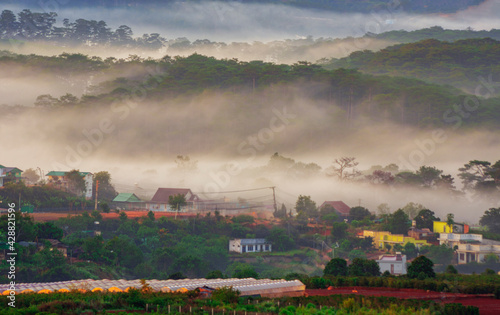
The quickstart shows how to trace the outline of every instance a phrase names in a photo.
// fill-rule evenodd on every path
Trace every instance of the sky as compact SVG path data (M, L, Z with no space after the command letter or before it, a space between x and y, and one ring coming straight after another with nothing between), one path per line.
M424 15L408 14L402 6L390 6L368 14L346 13L305 9L282 5L246 4L242 2L223 3L217 2L192 3L186 2L174 4L161 9L150 11L135 8L121 9L100 8L76 9L65 6L63 1L41 2L49 4L31 8L35 11L53 11L58 13L60 23L64 17L73 20L80 18L106 21L113 29L125 24L133 28L137 37L145 33L159 33L168 39L186 37L192 40L201 39L230 42L235 41L266 41L305 37L305 36L341 38L351 36L361 36L368 32L379 33L392 30L414 30L437 25L452 29L463 29L470 27L476 30L489 30L493 28L500 28L500 0L489 0L478 6L453 14L430 14ZM21 9L11 5L4 7L17 11Z

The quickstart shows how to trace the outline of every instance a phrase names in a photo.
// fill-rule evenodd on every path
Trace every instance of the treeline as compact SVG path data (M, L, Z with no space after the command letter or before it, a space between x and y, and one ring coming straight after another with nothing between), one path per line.
M480 39L473 39L459 40L455 42L444 42L433 39L423 40L419 42L392 46L376 52L366 50L354 52L347 57L324 64L325 68L332 69L346 68L351 69L358 69L363 72L378 75L405 76L439 84L447 84L464 90L470 93L476 93L480 95L500 95L500 90L497 83L500 79L500 65L498 65L498 57L500 53L500 42L489 38Z
M64 19L62 27L56 25L57 12L33 12L27 8L15 15L11 10L3 10L0 16L0 39L7 40L49 41L61 44L84 45L90 46L95 45L111 45L124 48L139 47L150 49L160 49L164 44L166 40L157 33L145 34L141 37L133 38L133 31L128 25L121 25L115 31L108 27L106 22L93 20L79 19L73 22L68 19Z
M26 61L36 67L40 67L57 73L80 70L88 73L88 66L116 76L127 75L113 80L103 82L89 88L90 93L79 99L67 97L69 105L86 106L108 105L114 102L131 98L139 91L146 91L145 100L164 102L181 95L194 95L206 91L229 91L240 100L255 98L253 92L271 88L276 90L284 88L286 84L301 83L297 88L305 98L314 101L323 101L324 106L331 104L331 113L340 114L333 110L336 106L342 108L347 122L361 117L374 121L391 121L403 124L423 127L430 126L455 126L458 120L462 121L454 106L474 101L474 115L469 114L463 121L464 125L496 127L500 118L500 100L496 98L485 99L464 95L458 90L448 86L441 86L409 78L366 75L356 70L346 69L326 70L319 66L304 62L300 62L292 65L276 64L261 61L243 62L232 59L221 60L196 54L186 57L174 57L167 56L158 60L141 58L137 56L132 56L126 60L92 58L78 54L66 54L56 57L25 56L6 53L0 60L0 64L16 64L21 68ZM34 105L50 108L67 103L63 100L56 100L50 95L40 95ZM277 96L269 93L265 102L270 103L278 101ZM134 69L132 73L125 74L127 69Z
M470 28L463 30L458 30L444 29L440 26L434 26L432 27L411 31L401 30L389 31L378 34L372 33L368 33L364 36L367 37L381 39L404 43L409 43L421 41L427 39L435 39L441 41L447 41L451 42L464 39L481 38L491 38L496 40L500 40L500 29L482 30L474 30Z

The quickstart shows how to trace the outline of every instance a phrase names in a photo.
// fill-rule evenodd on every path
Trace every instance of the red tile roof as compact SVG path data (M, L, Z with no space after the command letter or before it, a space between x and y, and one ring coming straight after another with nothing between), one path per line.
M330 205L342 215L349 215L349 212L351 208L342 201L326 201L319 207L321 208L325 206L326 205Z
M186 200L186 201L190 202L199 200L198 196L194 195L191 190L186 188L158 188L157 192L155 194L151 200L152 202L163 203L167 203L169 202L169 198L170 196L174 196L180 194L185 195L189 193L190 193L190 198Z

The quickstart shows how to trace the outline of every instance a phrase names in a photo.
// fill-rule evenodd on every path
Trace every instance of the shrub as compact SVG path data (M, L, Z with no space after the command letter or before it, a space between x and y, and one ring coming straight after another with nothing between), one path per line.
M456 268L452 265L448 265L446 268L445 273L452 274L458 274L458 272Z

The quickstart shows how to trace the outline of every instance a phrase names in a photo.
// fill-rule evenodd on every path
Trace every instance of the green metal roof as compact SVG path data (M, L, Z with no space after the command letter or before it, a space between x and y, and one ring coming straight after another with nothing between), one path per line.
M52 171L45 175L48 176L64 176L69 172L67 171ZM79 172L81 176L85 176L90 173L88 172Z
M134 194L132 193L119 193L113 200L113 202L141 202L143 201Z

